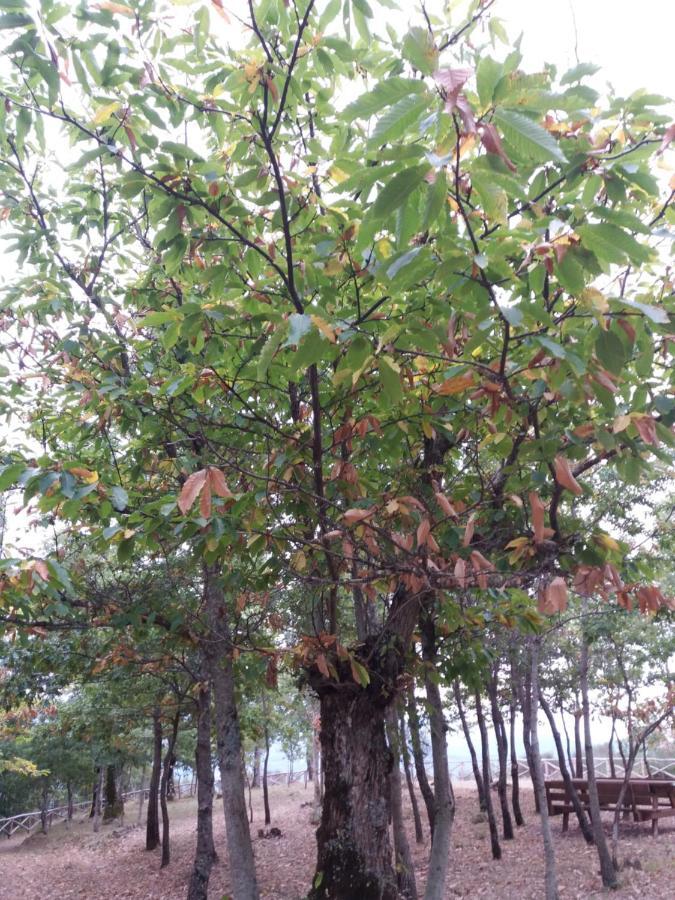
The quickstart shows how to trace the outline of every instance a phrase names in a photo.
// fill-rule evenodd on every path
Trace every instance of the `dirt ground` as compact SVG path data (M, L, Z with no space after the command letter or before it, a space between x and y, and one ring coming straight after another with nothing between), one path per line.
M159 871L159 850L149 853L144 850L144 829L135 825L137 809L129 805L124 825L116 822L93 835L90 821L78 819L68 828L64 822L54 826L47 837L37 834L0 841L0 900L54 900L64 898L95 900L178 900L185 896L191 868L195 839L196 801L184 800L171 804L171 865ZM503 843L503 859L497 863L491 859L486 824L478 814L475 791L462 784L456 786L457 807L446 898L487 898L491 900L543 900L543 868L540 831L533 810L531 792L523 791L526 825L518 830L515 840ZM314 831L309 822L311 786L272 787L271 791L272 825L281 829L281 838L258 838L263 822L261 791L253 792L254 819L252 829L261 895L266 900L300 900L310 887L315 861ZM653 839L647 825L623 824L620 857L629 863L620 872L621 888L611 896L617 900L672 900L675 894L675 818ZM594 848L588 848L572 822L568 834L562 834L560 817L553 820L561 900L604 897ZM219 860L212 873L210 897L220 900L229 893L222 805L218 801L213 814ZM415 856L418 891L424 886L428 847L415 844L411 821L408 833Z

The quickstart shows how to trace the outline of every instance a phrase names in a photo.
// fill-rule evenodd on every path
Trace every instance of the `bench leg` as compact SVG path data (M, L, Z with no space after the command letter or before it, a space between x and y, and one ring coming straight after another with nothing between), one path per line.
M563 814L562 825L562 829L563 833L568 831L569 819L569 812L564 812Z

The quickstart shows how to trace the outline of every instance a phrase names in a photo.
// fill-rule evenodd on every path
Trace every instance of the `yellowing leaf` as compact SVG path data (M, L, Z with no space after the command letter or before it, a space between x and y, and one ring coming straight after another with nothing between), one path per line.
M94 8L104 11L107 11L133 18L135 14L132 8L122 4L113 2L109 2L105 1L94 4Z
M605 533L599 533L594 536L594 540L605 549L611 552L619 552L621 548L617 541Z
M92 120L92 124L96 126L100 125L109 119L115 112L121 108L122 104L118 101L114 101L98 109Z
M336 343L337 338L334 329L329 326L322 318L316 315L311 315L312 322L323 335L332 343Z
M599 314L606 314L609 310L609 302L603 293L596 288L588 287L582 291L579 297L579 301L584 305Z
M99 477L97 472L89 470L85 468L76 467L69 470L71 474L72 474L89 484L97 483Z

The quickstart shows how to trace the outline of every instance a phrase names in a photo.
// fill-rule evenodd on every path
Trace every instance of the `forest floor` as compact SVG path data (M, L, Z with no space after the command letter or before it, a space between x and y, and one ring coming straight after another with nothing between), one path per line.
M47 836L37 834L0 841L0 900L54 900L64 898L85 898L89 900L180 900L186 895L195 843L196 801L188 799L171 803L171 865L159 871L159 850L149 853L144 850L144 828L135 825L137 809L129 804L125 823L115 822L94 835L88 819L54 825ZM534 814L531 791L522 790L526 826L518 829L515 841L503 842L503 859L497 862L491 859L487 825L478 813L475 790L462 783L455 786L457 805L446 898L475 897L491 900L541 900L543 896L543 861L538 820ZM281 829L282 837L262 838L257 835L263 823L261 790L252 792L254 817L252 830L261 894L265 900L301 900L311 885L315 860L314 830L309 820L312 789L295 786L271 788L272 825ZM673 900L675 880L675 820L663 824L659 837L651 838L648 824L622 823L620 858L629 864L620 871L621 888L610 896L619 900ZM603 895L595 850L587 846L573 822L568 833L563 835L559 816L553 822L561 900L599 898ZM215 837L220 858L213 871L209 895L218 900L229 893L222 805L219 800L214 807ZM427 846L415 844L411 819L407 822L415 859L418 889L422 888L426 875Z

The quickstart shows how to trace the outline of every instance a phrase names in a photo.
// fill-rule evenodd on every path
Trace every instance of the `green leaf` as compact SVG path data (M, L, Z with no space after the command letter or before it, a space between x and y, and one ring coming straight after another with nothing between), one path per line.
M398 77L393 76L377 84L373 90L364 94L348 105L340 115L347 123L360 118L366 118L410 95L423 93L426 89L423 81Z
M422 223L422 230L428 229L435 221L445 208L447 196L447 184L445 170L440 170L437 174L435 181L428 187L426 200Z
M26 468L25 463L17 463L4 466L0 472L0 491L3 491L15 484Z
M417 26L410 29L404 38L401 50L404 57L419 71L426 75L430 75L437 69L439 53L427 28Z
M624 366L626 359L625 349L623 344L619 337L611 330L601 330L595 342L595 351L598 359L605 369L616 375L620 374Z
M383 389L388 401L393 404L398 404L403 398L403 392L401 383L400 368L390 357L384 355L379 358L379 370L382 383Z
M476 71L477 88L482 108L490 105L493 99L495 88L503 73L503 65L488 56L482 56Z
M388 182L380 192L372 208L373 215L379 218L388 216L402 205L406 199L422 182L429 169L428 163L402 170Z
M0 15L0 29L19 28L23 28L28 27L35 28L35 24L31 17L22 13L9 13Z
M474 173L472 176L472 184L476 191L480 199L484 212L489 219L500 224L506 224L508 220L508 198L505 191L486 177Z
M197 161L203 161L203 158L195 151L186 145L171 141L165 141L160 144L160 149L179 159Z
M400 100L390 107L378 121L369 142L370 147L393 141L403 136L410 127L416 123L427 108L430 101L430 95L426 92L420 95L416 94L407 96Z
M592 75L599 71L601 67L590 63L581 63L566 72L561 78L560 81L561 85L569 84L580 80L588 75Z
M584 290L586 282L585 274L583 269L576 260L572 252L568 251L560 262L554 264L554 271L560 283L566 291L575 297Z
M256 371L257 377L261 381L265 380L269 367L276 352L287 333L288 325L286 322L282 322L276 329L268 339L260 354Z
M111 490L111 501L114 508L119 511L123 511L128 505L128 493L120 486L114 486Z
M302 337L309 332L312 326L311 316L307 314L292 313L289 317L288 322L289 326L288 337L284 345L286 347L299 344Z
M645 263L651 259L652 253L650 249L642 245L633 237L617 226L609 223L603 223L578 226L576 230L582 240L582 244L590 250L601 259L611 263L622 263L629 259L632 263L639 264Z
M553 136L536 122L521 113L510 110L498 109L495 113L495 120L501 128L505 139L519 154L539 162L544 162L552 159L565 163L566 158Z

